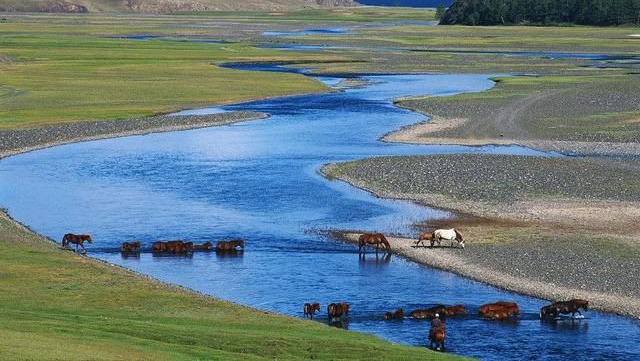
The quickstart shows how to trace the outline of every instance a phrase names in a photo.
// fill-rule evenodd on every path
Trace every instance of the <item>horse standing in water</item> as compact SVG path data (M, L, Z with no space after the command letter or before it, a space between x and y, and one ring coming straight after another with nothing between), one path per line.
M429 343L430 341L430 348L434 349L438 351L444 350L445 332L443 328L437 328L430 332Z
M70 243L74 243L76 246L76 252L78 252L78 246L82 247L83 251L83 253L86 253L86 249L84 245L83 244L85 241L91 243L92 243L92 239L90 235L84 235L86 234L78 235L77 235L69 233L63 236L62 242L62 246L63 248L67 248Z
M329 318L329 322L336 322L341 321L343 316L347 316L349 311L349 303L330 303L327 308L327 313Z
M135 242L125 242L121 244L120 251L123 253L134 253L139 251L140 249L141 243L137 241Z
M368 245L376 245L376 254L381 245L386 252L391 252L391 247L388 241L385 236L381 233L376 233L372 234L364 233L359 238L359 252L364 254L365 247Z
M244 250L244 246L245 244L243 240L237 239L238 240L226 241L219 241L216 245L216 252L225 252L236 251L237 247L239 247L243 250Z
M457 243L456 248L460 247L460 248L464 249L465 245L464 244L464 239L461 233L454 229L438 229L433 232L431 243L432 248L437 241L439 247L442 240L449 241L451 242L451 247L453 247L453 242L456 241Z
M305 303L303 308L303 312L305 317L309 317L312 321L313 320L314 314L316 311L320 312L320 304L318 303Z
M575 313L579 313L581 317L582 315L580 308L587 312L589 304L587 300L577 299L573 299L568 301L555 302L547 306L542 307L540 311L540 319L543 320L549 316L553 316L553 318L557 318L561 314L567 314L571 313L573 317L575 317Z

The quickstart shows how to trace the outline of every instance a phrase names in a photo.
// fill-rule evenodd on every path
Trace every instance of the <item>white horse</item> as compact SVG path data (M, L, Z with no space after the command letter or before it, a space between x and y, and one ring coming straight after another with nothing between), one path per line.
M460 247L460 248L464 249L464 240L462 234L455 229L438 229L433 232L433 238L431 241L431 246L433 246L434 242L437 242L439 247L442 240L449 241L451 242L451 247L453 247L453 242L456 241L457 243L456 248Z

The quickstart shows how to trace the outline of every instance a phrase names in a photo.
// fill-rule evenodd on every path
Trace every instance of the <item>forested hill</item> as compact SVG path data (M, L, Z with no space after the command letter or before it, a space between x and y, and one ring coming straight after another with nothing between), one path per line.
M605 26L629 24L640 25L640 0L455 0L445 13L439 24L452 25L457 24L466 25L533 24L544 25L570 23L575 24Z

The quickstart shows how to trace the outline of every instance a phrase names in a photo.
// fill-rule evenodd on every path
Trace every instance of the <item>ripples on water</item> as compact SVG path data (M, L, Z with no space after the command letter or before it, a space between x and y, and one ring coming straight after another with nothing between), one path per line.
M420 146L382 143L375 140L390 130L423 120L420 115L390 105L394 97L429 94L438 96L489 89L493 83L484 75L400 75L366 77L371 83L366 87L333 94L289 97L241 104L210 111L251 110L273 114L269 119L220 127L78 143L24 154L0 161L0 201L16 219L57 240L66 232L85 232L93 234L92 256L237 303L301 317L303 302L322 302L321 323L328 303L347 300L353 306L346 328L371 333L396 342L413 345L425 345L428 323L419 321L383 322L382 314L402 306L406 312L438 303L463 303L473 310L483 303L504 300L518 301L524 315L518 322L490 322L471 317L447 321L447 351L487 359L633 359L639 357L640 326L630 319L590 311L588 319L577 322L540 323L535 317L545 301L513 294L447 273L423 267L396 257L385 259L371 254L360 260L355 246L333 242L309 230L326 228L367 229L398 233L414 233L411 223L428 218L451 216L444 212L400 201L382 200L339 182L327 182L316 171L324 163L382 155L457 153L493 153L546 155L520 147ZM114 251L123 240L139 239L148 247L153 240L180 238L199 241L239 237L247 239L247 251L225 256L200 252L190 256L154 256L144 252L138 257L123 257ZM340 78L318 77L327 84L337 84Z

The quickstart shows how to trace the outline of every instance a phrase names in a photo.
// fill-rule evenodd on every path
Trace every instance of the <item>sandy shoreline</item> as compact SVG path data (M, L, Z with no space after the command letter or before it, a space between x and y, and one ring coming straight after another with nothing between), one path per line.
M551 300L561 300L573 298L589 299L591 308L636 318L640 318L640 300L630 297L614 296L608 293L587 291L563 287L512 276L508 274L495 271L477 264L470 263L460 256L461 252L473 252L473 245L468 245L465 250L442 248L412 247L414 239L388 237L393 253L420 264L450 272L513 292ZM359 234L345 233L339 236L341 240L356 244Z

